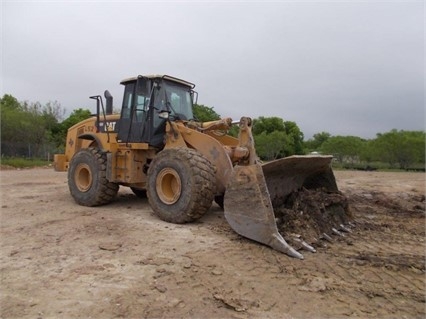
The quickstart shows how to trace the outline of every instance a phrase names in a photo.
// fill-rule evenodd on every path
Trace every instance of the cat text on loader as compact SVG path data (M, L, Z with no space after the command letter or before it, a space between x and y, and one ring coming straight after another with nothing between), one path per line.
M303 189L322 189L327 193L339 193L330 167L332 156L293 156L263 164L257 159L251 131L252 120L246 116L234 122L229 118L202 123L193 118L194 84L168 75L134 76L122 81L124 92L121 114L112 114L112 96L105 90L106 107L101 96L92 96L97 102L97 111L94 116L75 125L68 130L65 154L55 154L54 166L57 171L68 171L68 183L71 195L79 205L94 206L110 203L116 196L120 185L129 187L139 197L147 197L155 214L164 221L175 223L184 223L194 221L206 213L214 201L223 208L227 222L238 234L269 246L288 255L302 259L302 255L287 242L301 243L300 248L315 251L313 247L304 241L304 236L291 229L280 235L276 220L287 220L285 215L275 216L274 211L283 208L291 195ZM347 221L346 213L338 210L331 219L335 225L327 225L330 232ZM239 125L239 137L235 138L226 134L232 125ZM329 237L323 226L317 233ZM329 210L322 213L330 215Z

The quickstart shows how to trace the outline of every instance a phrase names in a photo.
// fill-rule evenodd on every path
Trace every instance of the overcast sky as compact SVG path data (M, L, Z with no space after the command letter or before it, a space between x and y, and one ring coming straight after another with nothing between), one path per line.
M238 120L241 116L277 116L296 123L308 139L315 133L326 131L333 135L354 135L369 139L392 129L425 130L424 64L425 18L424 1L209 1L133 1L129 2L93 1L2 1L1 73L2 81L1 94L11 94L20 101L40 102L57 101L70 113L75 108L87 108L94 112L94 101L89 99L90 95L102 94L108 88L114 97L115 108L121 107L122 87L119 83L122 79L140 74L168 74L194 83L199 94L198 103L211 107L223 117L228 116Z

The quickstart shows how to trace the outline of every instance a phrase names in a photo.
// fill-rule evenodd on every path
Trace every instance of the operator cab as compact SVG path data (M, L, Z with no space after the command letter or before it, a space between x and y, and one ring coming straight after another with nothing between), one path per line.
M128 142L147 143L152 146L161 148L164 144L164 137L166 122L169 120L189 120L193 119L193 89L195 85L189 82L165 75L155 75L153 76L140 76L123 80L124 90L123 103L121 113L121 117L118 124L118 131L117 138L119 142Z

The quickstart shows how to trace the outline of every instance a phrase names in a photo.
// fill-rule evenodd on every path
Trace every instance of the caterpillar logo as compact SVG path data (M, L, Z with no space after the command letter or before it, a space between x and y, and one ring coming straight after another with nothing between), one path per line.
M116 121L108 121L104 122L100 122L100 131L103 132L116 132Z

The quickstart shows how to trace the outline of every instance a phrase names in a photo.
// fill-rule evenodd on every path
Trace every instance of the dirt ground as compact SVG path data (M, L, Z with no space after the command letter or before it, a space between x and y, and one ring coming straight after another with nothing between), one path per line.
M1 236L0 269L1 279L0 318L288 318L425 318L425 173L390 173L339 171L335 173L339 188L348 196L356 227L347 237L335 237L332 243L324 242L316 253L303 252L305 260L294 259L237 235L231 230L223 216L223 212L215 203L206 216L196 223L184 225L167 224L153 216L146 199L139 199L126 188L120 188L118 200L108 206L91 208L76 205L68 192L66 173L55 172L51 169L1 170Z

